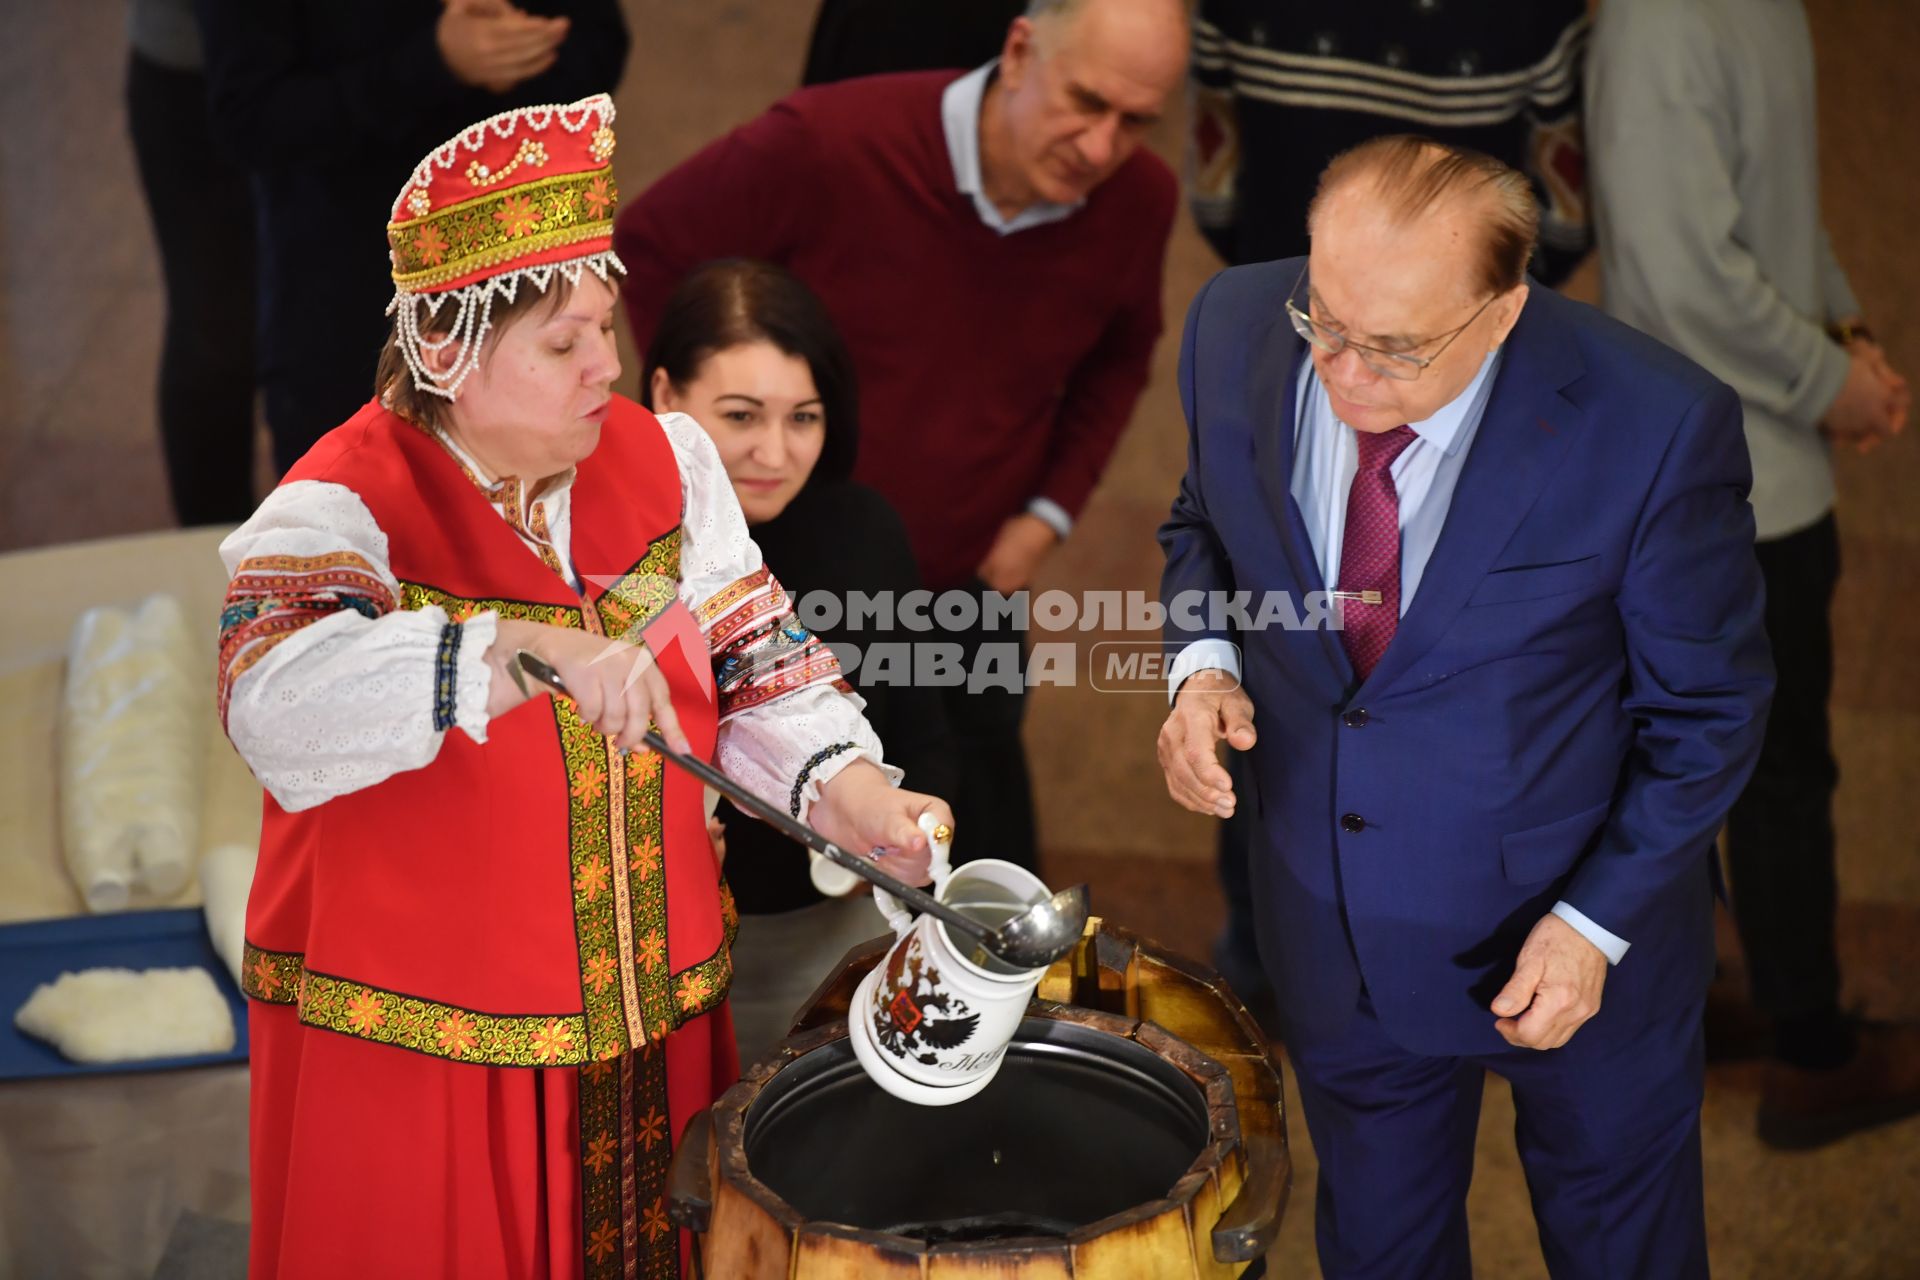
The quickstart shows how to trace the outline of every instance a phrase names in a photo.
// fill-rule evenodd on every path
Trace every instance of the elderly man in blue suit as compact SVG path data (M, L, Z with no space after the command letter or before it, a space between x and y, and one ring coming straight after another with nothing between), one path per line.
M1162 534L1175 700L1158 742L1170 794L1189 809L1224 816L1248 804L1260 835L1251 868L1257 931L1320 1165L1316 1238L1328 1278L1469 1276L1465 1201L1485 1069L1512 1082L1518 1143L1547 1260L1554 1277L1706 1276L1699 1114L1703 1090L1701 1014L1713 963L1714 836L1754 762L1771 687L1738 398L1667 347L1526 280L1538 215L1524 176L1489 158L1404 136L1365 143L1329 165L1312 210L1310 257L1227 269L1192 304L1179 377L1190 433L1188 468ZM1211 610L1188 592L1288 594L1287 609ZM1252 628L1253 615L1314 619L1326 591L1337 627ZM1250 753L1249 794L1235 795L1216 746Z

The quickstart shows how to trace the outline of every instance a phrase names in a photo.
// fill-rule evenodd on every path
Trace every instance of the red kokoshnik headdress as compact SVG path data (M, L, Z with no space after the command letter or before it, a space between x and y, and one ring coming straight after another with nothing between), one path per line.
M395 291L387 313L396 316L400 346L419 389L451 400L476 363L489 328L492 300L497 294L511 302L523 281L544 292L556 271L576 285L583 267L607 281L609 269L626 271L612 250L612 219L617 196L610 160L615 148L613 102L604 93L571 104L528 107L496 115L463 131L423 159L396 200L387 230ZM460 358L444 374L429 370L422 355L460 343ZM456 308L451 327L435 338L422 335L422 311L429 322L448 304Z

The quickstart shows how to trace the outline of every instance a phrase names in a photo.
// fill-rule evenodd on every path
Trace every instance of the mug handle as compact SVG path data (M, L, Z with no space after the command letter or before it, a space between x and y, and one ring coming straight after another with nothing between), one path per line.
M920 829L927 835L931 852L932 892L935 897L942 896L951 874L950 857L950 833L947 841L935 840L934 835L939 823L932 814L922 814L918 822ZM876 887L873 894L875 904L899 937L904 935L913 925L915 917L895 897Z
M809 878L815 889L827 897L845 897L866 882L863 878L809 849Z

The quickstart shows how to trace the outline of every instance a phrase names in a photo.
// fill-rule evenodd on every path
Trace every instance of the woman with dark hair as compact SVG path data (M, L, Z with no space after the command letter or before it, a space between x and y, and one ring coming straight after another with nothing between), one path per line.
M793 274L770 264L727 259L689 274L669 300L643 366L642 399L659 413L685 412L710 435L766 563L812 626L808 597L835 600L815 633L835 650L888 754L917 790L947 794L958 778L939 689L914 687L906 648L879 649L912 639L889 630L853 629L846 603L850 592L903 594L920 586L901 519L877 492L849 480L858 449L857 393L850 357L819 300ZM813 886L803 849L722 801L715 814L723 830L727 871L743 921L733 951L732 1008L742 1061L751 1061L782 1037L797 1007L849 947L885 930L867 895L830 899ZM893 661L860 661L884 652L900 655Z

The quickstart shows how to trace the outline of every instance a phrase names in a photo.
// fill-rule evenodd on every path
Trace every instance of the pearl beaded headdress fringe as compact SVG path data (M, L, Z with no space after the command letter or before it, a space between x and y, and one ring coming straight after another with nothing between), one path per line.
M556 274L575 287L586 269L608 283L611 271L626 271L611 248L612 212L617 196L611 172L613 103L605 94L571 104L533 107L498 114L463 131L422 160L395 201L387 232L396 290L386 312L395 319L398 344L419 390L451 400L479 362L496 297L512 302L523 285L546 292ZM443 372L430 367L428 358L453 347L458 355ZM448 306L454 309L448 325L437 323Z
M583 270L590 269L602 282L610 282L610 269L625 275L625 267L610 249L589 257L543 267L518 269L451 292L425 295L396 292L385 313L397 317L399 345L419 390L451 400L477 365L491 326L490 312L496 295L512 304L523 281L544 293L555 273L561 275L571 287L577 287ZM449 302L455 306L453 322L439 338L429 338L422 330L423 315L430 323ZM437 352L459 343L460 356L444 373L436 373L426 362L426 352Z

